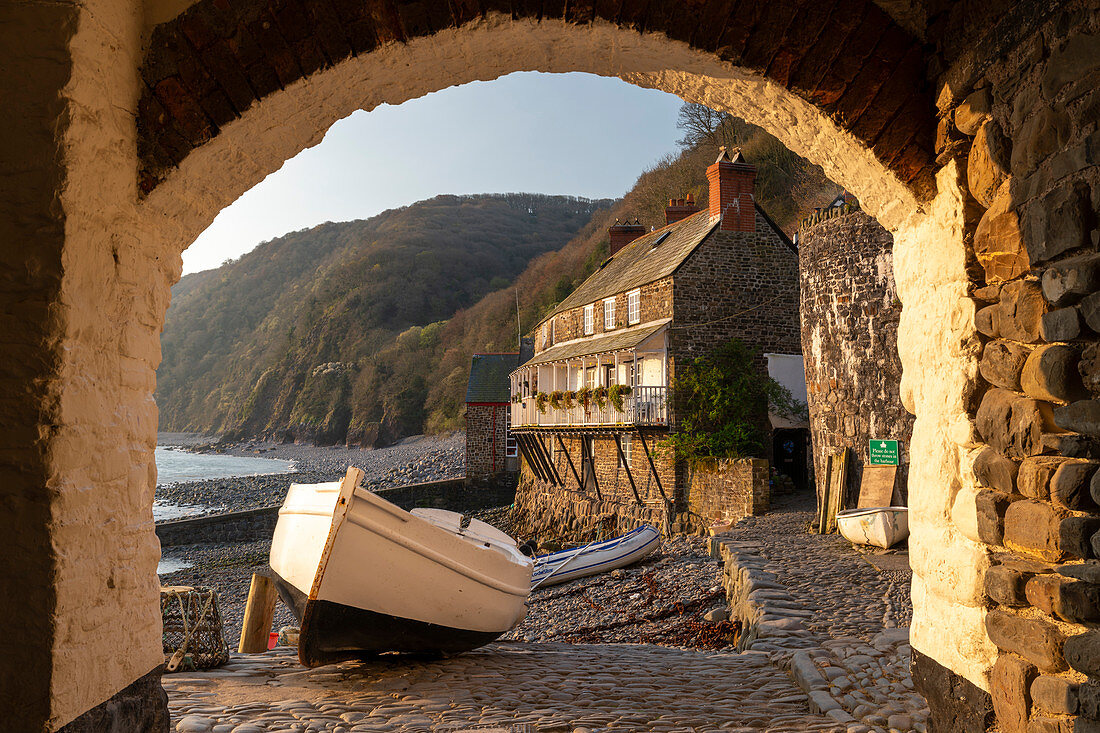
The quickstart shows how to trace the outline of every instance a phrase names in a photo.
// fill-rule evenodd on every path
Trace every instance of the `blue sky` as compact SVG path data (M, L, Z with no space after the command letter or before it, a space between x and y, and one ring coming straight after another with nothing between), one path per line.
M321 144L300 153L220 213L183 255L184 273L208 269L251 250L260 242L323 222L359 219L443 193L530 192L618 198L630 188L641 171L674 149L680 132L675 125L681 100L666 93L634 87L618 80L574 73L561 75L521 72L493 81L454 87L396 106L384 105L368 113L360 111L332 126Z

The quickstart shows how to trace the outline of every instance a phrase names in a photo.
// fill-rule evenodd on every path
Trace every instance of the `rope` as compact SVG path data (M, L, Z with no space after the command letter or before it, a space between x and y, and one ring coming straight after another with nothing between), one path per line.
M213 591L208 592L206 600L198 617L193 627L189 628L188 619L182 595L177 591L172 591L170 595L174 596L179 604L184 633L180 647L174 652L166 667L166 672L174 672L178 669L186 654L186 650L195 631L199 629L214 599Z

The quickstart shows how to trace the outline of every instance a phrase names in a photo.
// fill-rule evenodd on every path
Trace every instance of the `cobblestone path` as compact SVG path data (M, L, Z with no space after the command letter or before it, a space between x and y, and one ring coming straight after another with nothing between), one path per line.
M726 731L841 731L845 728L829 718L811 713L807 696L762 653L711 653L647 645L574 645L551 643L499 643L450 659L431 662L346 663L308 670L299 665L292 649L280 648L262 655L234 655L227 666L207 672L163 677L177 733L267 733L297 731L365 732L369 731L454 732L487 725L498 730L564 733L587 731L717 732Z
M929 713L926 701L915 692L910 672L911 649L907 637L912 614L908 557L905 549L885 551L876 548L854 547L838 535L809 534L808 528L815 515L812 496L780 499L767 516L743 518L723 540L729 567L737 578L748 578L748 598L742 602L762 609L757 639L747 645L750 650L767 652L773 663L787 670L810 697L813 708L846 725L847 733L925 732Z
M767 570L774 573L803 609L813 612L804 624L812 631L832 637L857 637L867 641L885 628L909 627L912 614L910 591L911 574L906 551L882 551L875 548L856 548L838 534L820 535L808 533L807 528L816 517L813 495L779 500L769 514L745 519L738 523L733 534L739 542L751 542L759 546L756 553L768 561Z

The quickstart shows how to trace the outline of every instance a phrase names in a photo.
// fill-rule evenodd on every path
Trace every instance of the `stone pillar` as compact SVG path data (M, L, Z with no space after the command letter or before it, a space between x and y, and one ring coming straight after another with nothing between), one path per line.
M152 457L157 420L152 394L159 355L159 333L171 280L178 276L179 258L158 247L136 224L136 152L134 120L140 13L122 1L83 4L22 4L0 11L0 48L4 49L5 147L1 226L4 258L3 316L9 352L2 367L3 488L0 492L0 526L9 560L0 566L0 613L5 629L0 638L0 716L9 730L168 730L167 703L159 684L161 649L156 568L159 552L150 510L156 475Z
M950 260L936 261L927 242L896 235L899 292L905 307L899 339L903 362L902 399L917 408L911 479L914 680L931 705L934 725L945 730L1092 730L1100 726L1100 665L1094 623L1100 619L1100 477L1100 370L1097 366L1100 275L1098 216L1100 209L1100 139L1096 113L1100 92L1090 79L1100 71L1100 16L1084 2L1071 2L1044 18L1037 7L1021 3L1007 20L1022 36L1011 41L998 34L1001 58L977 69L965 64L949 70L939 100L941 119L937 151L945 164L933 210L949 238L967 246ZM948 336L932 354L926 336L938 327ZM910 311L914 298L942 303L939 309ZM954 374L939 384L929 374Z
M868 442L873 438L898 439L901 452L896 484L905 499L913 418L900 401L901 364L897 346L897 331L901 308L893 277L893 237L868 215L847 205L842 208L824 209L802 222L799 231L802 351L804 356L816 483L820 498L826 481L826 454L831 448L848 447L850 451L846 507L855 507L864 466L868 461Z

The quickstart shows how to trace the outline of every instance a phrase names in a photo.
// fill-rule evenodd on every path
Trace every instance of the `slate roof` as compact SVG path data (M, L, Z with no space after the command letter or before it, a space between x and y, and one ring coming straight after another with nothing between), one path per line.
M526 362L521 366L529 366L632 348L645 340L667 325L672 320L667 318L660 321L640 327L607 333L599 336L580 339L556 345L540 353L534 358Z
M509 374L519 364L519 354L515 352L509 353L476 354L472 356L470 377L468 383L465 401L469 403L510 403L510 391Z
M547 317L594 302L600 299L659 280L672 274L696 248L718 225L718 219L711 219L708 211L704 210L684 219L640 237L612 257L571 294ZM664 235L668 235L654 249L653 244Z

